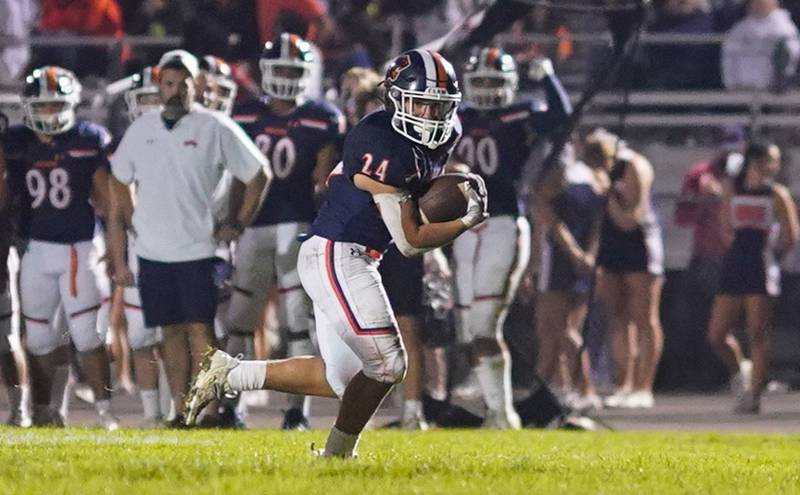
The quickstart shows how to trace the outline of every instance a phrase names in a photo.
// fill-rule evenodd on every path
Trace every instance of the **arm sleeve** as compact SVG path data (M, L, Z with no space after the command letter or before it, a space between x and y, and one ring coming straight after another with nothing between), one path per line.
M236 178L245 183L249 183L261 168L268 169L269 162L242 129L232 120L226 116L219 115L220 129L219 136L222 161L226 169L232 173Z
M135 163L133 158L135 153L133 141L134 139L133 135L135 128L132 124L125 133L120 143L111 157L110 162L111 171L114 177L123 184L130 184L134 181L135 175Z
M550 133L558 127L564 124L572 113L572 106L568 95L564 89L556 75L551 75L544 78L542 82L546 94L547 108L545 112L534 110L532 114L532 122L537 131L541 133Z
M398 249L406 257L418 256L434 248L426 249L414 248L407 240L402 227L401 210L401 203L406 200L406 196L401 193L382 193L373 195L373 199L380 211L381 217Z

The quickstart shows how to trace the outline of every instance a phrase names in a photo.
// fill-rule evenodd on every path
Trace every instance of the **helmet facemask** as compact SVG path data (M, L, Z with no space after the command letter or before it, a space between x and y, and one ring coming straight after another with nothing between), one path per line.
M461 98L461 93L451 94L442 88L428 88L424 91L408 90L396 87L390 87L387 94L393 114L391 122L393 128L398 132L414 142L425 146L431 149L435 149L448 141L452 133L454 125L454 116ZM416 115L417 109L428 108L426 117Z
M465 99L476 108L480 110L490 110L504 107L513 103L518 85L518 76L516 72L507 72L491 70L468 72L464 74Z
M75 109L79 103L82 87L72 73L63 69L52 67L37 69L26 79L26 83L32 91L22 98L22 105L24 113L25 125L36 132L48 135L56 135L67 131L75 125L76 119Z
M129 90L124 95L130 121L134 120L144 113L161 110L161 102L158 88L154 86L146 86L140 88Z
M306 90L310 77L310 73L311 63L297 60L275 59L267 59L265 58L260 60L259 66L262 72L262 89L268 95L280 100L295 100Z

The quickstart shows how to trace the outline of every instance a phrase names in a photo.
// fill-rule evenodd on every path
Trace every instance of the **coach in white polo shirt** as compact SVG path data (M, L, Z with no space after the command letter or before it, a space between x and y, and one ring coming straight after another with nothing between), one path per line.
M217 302L213 275L217 240L229 241L237 237L258 210L262 194L271 176L267 160L239 126L222 113L206 109L194 102L194 80L198 72L198 60L186 51L174 50L164 54L159 64L160 71L158 85L163 106L161 112L146 113L136 119L127 130L112 158L112 203L109 224L110 247L116 282L123 285L133 284L133 278L126 262L126 227L130 227L135 236L135 253L139 262L138 282L146 326L163 328L162 352L178 416L175 425L182 421L183 398L198 367L202 355L213 342L213 323ZM214 192L225 170L246 184L244 198L233 221L215 228L212 213ZM130 184L134 184L135 202L130 197ZM132 225L128 225L132 209Z

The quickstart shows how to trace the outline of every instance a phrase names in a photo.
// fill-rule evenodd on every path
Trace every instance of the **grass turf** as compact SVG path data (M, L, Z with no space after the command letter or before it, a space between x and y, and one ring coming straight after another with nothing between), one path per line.
M629 432L623 433L444 431L409 433L394 431L370 431L363 437L359 460L320 460L310 456L310 443L323 444L326 432L292 433L264 430L244 432L197 431L122 431L109 434L92 429L44 430L0 429L0 494L129 494L267 494L306 493L377 495L390 494L527 493L800 493L800 436Z

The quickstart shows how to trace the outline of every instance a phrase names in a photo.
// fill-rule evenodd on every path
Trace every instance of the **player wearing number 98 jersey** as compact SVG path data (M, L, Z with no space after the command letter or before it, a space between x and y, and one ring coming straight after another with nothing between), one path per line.
M523 215L520 189L524 168L536 144L550 134L566 120L571 110L568 98L554 74L549 60L532 61L531 76L541 82L547 97L546 106L529 101L514 102L518 80L517 67L512 57L498 48L484 48L468 61L464 69L465 96L466 104L458 109L463 128L463 136L456 149L456 157L484 178L488 192L490 219L456 239L453 248L457 294L457 324L460 340L473 345L476 374L489 410L485 426L496 428L516 427L519 421L511 403L511 396L508 359L502 351L502 325L530 255L530 227Z
M49 324L60 301L69 320L70 336L81 358L87 380L93 388L101 424L110 429L116 429L116 422L109 412L110 386L108 358L104 346L104 336L97 331L97 313L101 302L93 267L97 259L92 241L95 228L95 206L102 211L107 203L108 173L107 147L112 139L106 129L94 123L76 119L75 108L80 99L81 86L74 74L60 67L47 66L34 70L26 79L22 100L26 125L11 127L3 136L2 145L8 164L8 173L13 189L24 195L22 203L26 209L26 224L21 228L30 240L21 261L20 296L26 331L26 346L32 361L34 416L49 414L51 375L54 366L53 351L63 342Z
M288 338L288 357L312 354L313 350L309 332L310 303L300 283L297 271L298 235L308 231L316 213L315 194L324 188L324 181L338 158L345 123L343 115L333 106L321 101L302 101L302 96L309 79L313 56L308 43L296 35L283 33L277 39L266 44L261 59L263 97L240 104L234 110L233 116L269 160L274 174L274 180L254 221L243 233L238 242L232 295L226 321L229 338L228 349L233 355L251 348L250 341L262 315L270 287L277 285L279 292L279 318L282 334ZM307 428L308 401L300 397L292 397L283 425L285 429Z

